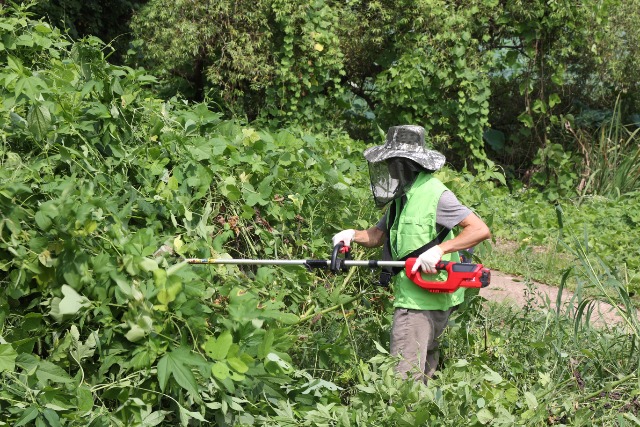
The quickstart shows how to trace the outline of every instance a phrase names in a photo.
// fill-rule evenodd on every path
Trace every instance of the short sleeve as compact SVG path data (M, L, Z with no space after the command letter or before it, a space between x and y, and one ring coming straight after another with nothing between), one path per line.
M436 217L436 221L438 225L451 229L458 225L462 221L471 213L471 210L467 207L461 204L453 192L447 190L442 193L438 203Z

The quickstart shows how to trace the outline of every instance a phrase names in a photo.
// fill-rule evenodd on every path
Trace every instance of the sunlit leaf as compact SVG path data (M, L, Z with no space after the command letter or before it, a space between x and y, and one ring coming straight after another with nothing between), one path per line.
M227 362L230 367L237 372L242 374L247 372L249 368L241 359L236 357L232 357L227 359Z
M228 378L231 374L230 370L227 364L223 362L216 362L212 367L212 373L214 376L220 380L224 380Z
M15 361L17 357L17 353L10 344L0 344L0 372L8 371L9 372L13 372L15 368Z
M478 419L478 421L482 424L487 424L491 422L494 418L494 416L490 410L486 408L483 408L478 411L476 415Z
M58 298L53 298L51 301L51 308L49 314L58 322L62 322L65 317L75 315L83 308L89 307L91 305L91 301L87 298L79 294L75 289L68 285L62 285L61 290L64 297L62 299Z
M223 360L226 358L230 348L233 343L233 338L229 330L225 330L219 335L217 339L213 337L208 338L204 345L204 349L206 353L211 359L218 360Z

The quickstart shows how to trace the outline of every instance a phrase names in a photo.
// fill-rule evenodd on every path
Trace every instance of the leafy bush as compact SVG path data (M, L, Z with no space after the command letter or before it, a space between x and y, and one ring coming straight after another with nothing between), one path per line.
M341 102L342 92L338 84L344 75L342 53L336 36L332 28L339 25L337 16L324 1L315 1L308 5L285 0L271 1L212 1L180 2L156 0L150 2L133 17L132 26L138 39L131 63L142 64L152 69L168 83L165 89L170 93L178 92L197 100L210 99L220 110L253 120L260 115L290 123L293 117L308 124L324 113L330 116L343 108L335 106Z
M131 63L144 64L169 81L169 88L187 94L195 99L212 99L223 110L253 119L258 117L271 126L290 123L301 123L309 127L321 128L332 122L332 127L350 129L359 135L376 135L378 129L401 123L420 123L430 130L440 149L457 154L456 158L484 158L482 132L487 123L489 90L486 70L490 56L480 47L487 37L482 28L491 13L491 6L478 1L470 8L450 8L444 1L427 5L420 1L368 5L358 1L346 4L321 0L302 5L286 0L254 2L246 5L227 1L170 2L159 0L150 2L134 17L132 26L138 38L136 55L131 57ZM406 19L413 12L418 15L426 12L429 18ZM480 24L475 24L477 15L481 15ZM351 34L355 28L359 37Z
M328 258L328 236L346 224L364 227L378 216L371 208L361 143L340 134L308 134L293 128L267 131L225 120L202 103L157 99L149 88L156 80L141 69L114 66L105 61L102 42L94 38L72 42L41 21L30 20L21 10L2 11L3 51L0 115L2 143L0 147L0 286L0 423L19 426L204 425L414 425L427 422L433 425L541 423L610 424L623 416L632 421L637 414L629 378L634 378L631 343L621 334L575 337L565 331L566 321L535 312L484 312L481 305L457 314L445 340L446 363L428 387L394 378L393 360L384 354L391 311L389 292L371 288L372 274L354 268L345 276L309 272L299 268L189 266L179 257ZM495 183L503 178L490 163L476 166L479 176L443 170L439 175L484 217L498 222L510 205ZM595 398L602 393L615 403L614 409Z
M32 21L18 13L3 20L3 40L19 40L5 47L6 62L1 71L3 86L0 204L0 269L4 272L0 305L2 323L0 408L4 422L20 425L31 423L52 425L173 424L194 419L218 419L217 424L238 424L258 413L272 413L263 397L311 403L306 390L335 387L293 366L295 324L311 320L323 308L349 302L339 294L313 289L331 287L332 277L312 276L303 270L277 273L270 269L193 268L153 253L165 243L170 243L178 255L211 256L230 254L253 257L327 256L326 235L335 231L334 224L355 222L363 195L361 146L341 135L318 136L283 130L271 134L223 120L204 105L158 100L144 87L155 80L143 71L105 63L100 40L92 38L72 43L40 21ZM318 211L331 203L336 209Z

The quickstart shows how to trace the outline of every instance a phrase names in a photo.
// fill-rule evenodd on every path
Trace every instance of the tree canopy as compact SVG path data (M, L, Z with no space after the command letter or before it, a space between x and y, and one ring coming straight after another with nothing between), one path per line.
M166 0L90 2L39 0L31 10L69 28L72 36L96 35L114 46L114 59L133 67L143 65L162 81L158 87L165 96L178 95L208 104L229 117L239 117L273 126L294 123L317 129L346 129L354 139L374 140L389 126L401 123L417 123L429 130L431 142L457 166L491 157L502 165L510 176L527 179L540 168L534 162L546 163L550 144L559 144L563 151L578 153L582 150L566 126L594 130L610 116L618 96L625 123L638 121L640 68L636 60L638 46L638 1L602 0L562 1L521 0L517 1L475 0L460 2L447 0L355 1L316 0L303 3L291 0L210 0L170 1Z

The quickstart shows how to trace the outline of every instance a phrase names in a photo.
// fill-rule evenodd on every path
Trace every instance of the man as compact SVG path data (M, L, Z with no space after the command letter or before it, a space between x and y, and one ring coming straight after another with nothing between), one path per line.
M376 205L381 208L390 205L385 214L375 226L365 230L348 229L338 233L332 238L334 246L341 242L348 247L353 242L366 247L377 247L384 244L383 258L396 260L417 257L413 272L419 269L428 274L426 280L445 280L447 273L436 271L435 266L441 260L460 262L458 251L473 247L490 236L490 230L485 223L458 200L432 173L444 166L445 158L441 153L425 148L424 127L407 125L393 127L388 130L385 144L365 150L364 155L369 165L372 191ZM393 276L394 312L391 334L391 354L401 358L396 370L404 379L410 374L414 379L426 382L435 372L439 360L438 339L447 325L450 314L463 302L465 289L461 288L453 293L432 293L418 286L409 279L404 271L382 273L381 283ZM460 226L460 232L456 237L450 229Z

